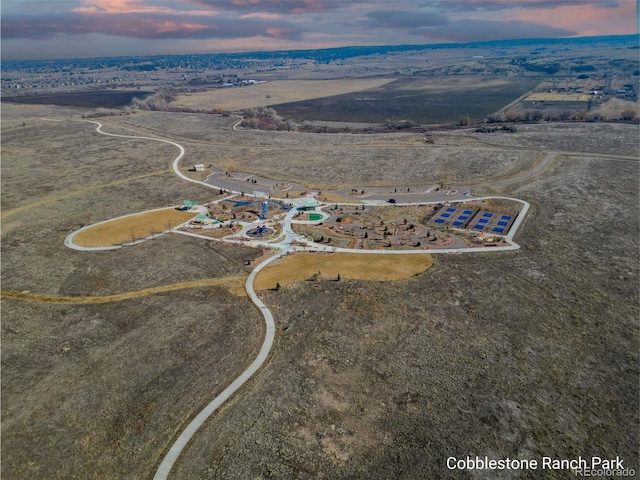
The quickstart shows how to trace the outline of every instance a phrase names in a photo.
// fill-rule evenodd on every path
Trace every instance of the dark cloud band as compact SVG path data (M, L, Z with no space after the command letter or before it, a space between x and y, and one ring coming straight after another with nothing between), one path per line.
M60 34L75 35L91 33L100 33L108 35L142 39L203 39L246 38L256 36L283 38L293 40L300 38L301 32L299 28L291 23L279 20L264 20L253 18L236 18L228 16L198 17L183 15L137 14L75 13L28 15L7 15L2 17L2 39L26 38L35 39L48 39Z

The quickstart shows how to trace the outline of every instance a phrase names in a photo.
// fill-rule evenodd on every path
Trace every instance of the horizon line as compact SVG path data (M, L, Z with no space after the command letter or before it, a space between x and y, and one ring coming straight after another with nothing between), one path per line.
M625 37L640 39L640 34L607 35L595 35L564 37L545 37L517 38L497 40L480 40L468 42L450 42L415 44L411 43L395 44L349 45L335 47L294 49L254 50L223 51L213 52L200 52L161 54L122 55L87 57L67 57L32 59L2 59L1 63L18 62L51 62L77 60L128 58L176 57L198 55L241 55L294 52L314 52L329 51L352 48L389 48L412 47L427 49L432 48L443 48L448 46L458 48L466 46L521 42L569 42L584 39L611 39L616 38L621 39Z

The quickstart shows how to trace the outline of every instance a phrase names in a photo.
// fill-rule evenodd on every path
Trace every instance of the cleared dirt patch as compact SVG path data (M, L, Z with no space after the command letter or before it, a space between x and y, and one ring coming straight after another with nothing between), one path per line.
M319 98L379 87L395 80L391 78L376 78L374 79L319 80L283 80L242 87L213 89L206 92L178 96L176 100L171 103L171 107L183 107L201 110L213 110L217 108L230 111L273 105L288 102Z
M100 247L113 246L131 242L174 227L194 217L196 213L179 211L172 208L159 210L128 216L91 227L79 233L74 237L73 242L77 245L85 247Z
M261 290L275 288L278 283L282 286L293 283L310 279L333 278L350 279L384 281L397 280L410 277L425 271L433 265L432 256L428 254L400 255L342 253L322 254L301 253L288 256L259 272L254 283L254 289Z

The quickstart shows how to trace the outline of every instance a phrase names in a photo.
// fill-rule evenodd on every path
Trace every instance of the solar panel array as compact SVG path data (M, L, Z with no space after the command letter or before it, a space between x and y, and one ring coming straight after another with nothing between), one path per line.
M516 216L511 214L503 214L479 209L467 208L459 208L448 206L443 206L434 216L431 221L435 226L448 226L461 229L468 229L477 232L483 232L492 234L505 235L509 230Z

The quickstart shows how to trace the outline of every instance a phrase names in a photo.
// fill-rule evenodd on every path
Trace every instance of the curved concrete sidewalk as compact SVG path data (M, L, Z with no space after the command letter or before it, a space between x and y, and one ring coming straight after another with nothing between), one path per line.
M172 468L182 451L196 432L209 417L245 383L260 368L267 358L271 349L275 335L275 324L270 310L260 299L253 288L253 282L258 272L267 265L280 257L285 253L269 258L257 266L248 277L246 283L246 289L251 299L263 315L266 326L266 334L261 348L257 356L248 368L244 371L224 390L207 405L189 424L182 432L163 459L154 476L154 480L166 480Z
M153 239L170 232L175 229L180 228L189 223L191 219L176 226L158 233L135 241L113 246L97 247L86 247L75 244L73 240L76 235L90 228L107 223L116 221L120 219L142 214L173 208L176 207L162 207L160 208L124 215L85 226L73 232L66 237L64 241L64 245L73 250L86 251L101 251L121 249L125 247L137 245L146 241ZM199 212L195 213L194 218Z

